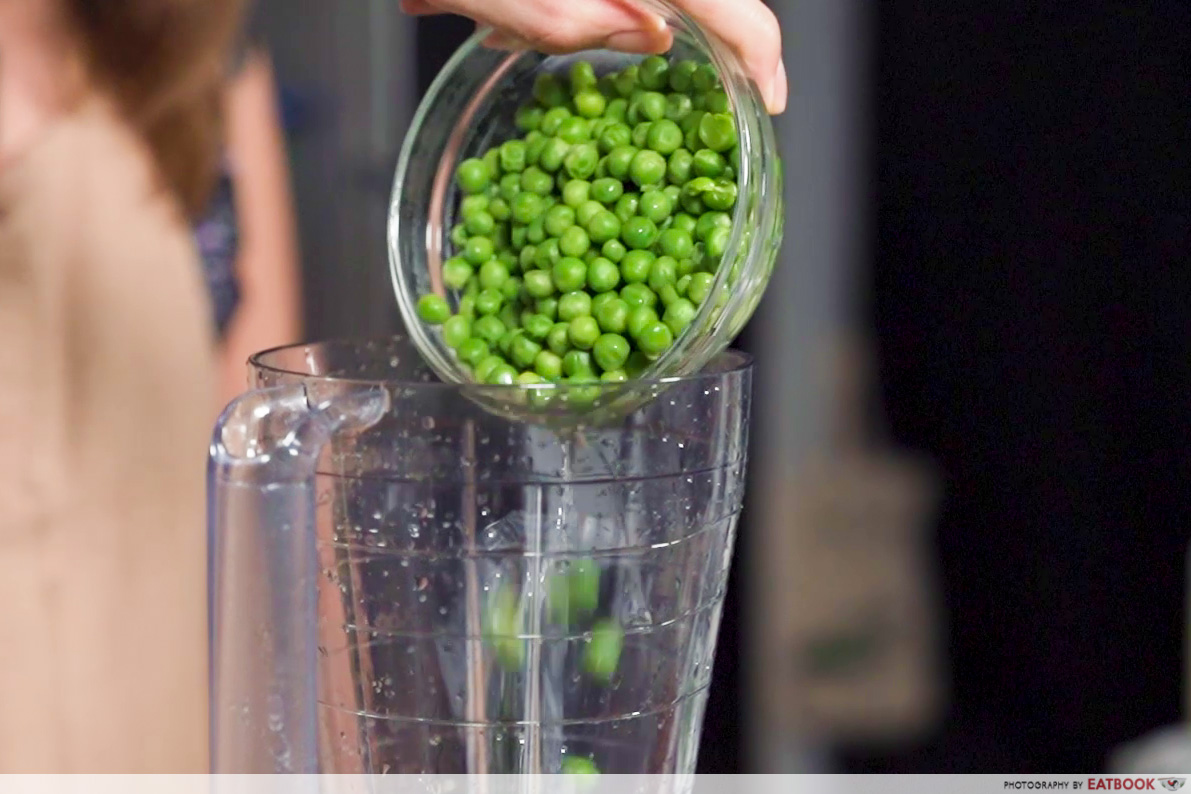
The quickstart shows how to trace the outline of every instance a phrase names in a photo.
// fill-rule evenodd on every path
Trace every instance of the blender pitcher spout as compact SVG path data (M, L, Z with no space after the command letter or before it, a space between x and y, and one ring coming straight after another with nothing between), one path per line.
M317 614L317 565L314 528L316 467L323 448L336 434L357 432L375 425L389 409L388 391L374 386L347 385L333 393L314 393L303 383L249 392L232 403L219 420L211 444L208 472L211 770L215 774L313 773L318 771L316 712Z

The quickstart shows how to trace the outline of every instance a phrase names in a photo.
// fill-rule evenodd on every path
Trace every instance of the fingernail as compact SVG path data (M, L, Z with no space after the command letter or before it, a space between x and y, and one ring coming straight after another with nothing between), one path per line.
M647 32L639 30L632 30L611 34L604 41L604 46L608 49L629 53L645 54L659 52L663 50L665 46L662 34L658 32Z
M767 102L767 108L771 114L780 114L785 110L787 102L788 86L787 76L783 59L779 59L779 63L771 82Z

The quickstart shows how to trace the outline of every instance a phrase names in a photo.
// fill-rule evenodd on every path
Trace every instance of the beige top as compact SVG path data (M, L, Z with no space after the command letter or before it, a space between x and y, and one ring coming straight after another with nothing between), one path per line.
M106 107L94 101L54 125L33 148L0 172L0 772L203 772L207 764L207 683L204 465L215 410L212 331L200 267L187 230L163 192L153 190L147 153Z

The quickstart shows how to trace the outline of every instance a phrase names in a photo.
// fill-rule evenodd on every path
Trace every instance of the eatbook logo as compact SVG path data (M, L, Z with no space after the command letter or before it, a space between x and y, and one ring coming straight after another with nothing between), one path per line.
M1187 778L1164 778L1160 780L1161 786L1166 790L1171 792L1181 790L1184 786Z

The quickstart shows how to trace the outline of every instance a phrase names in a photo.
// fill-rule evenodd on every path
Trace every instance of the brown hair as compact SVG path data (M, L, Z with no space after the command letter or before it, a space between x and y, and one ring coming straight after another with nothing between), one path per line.
M239 29L242 0L64 0L70 22L81 43L91 78L116 101L121 112L148 146L163 181L191 216L201 213L213 187L222 140L223 94L230 62L231 46Z

